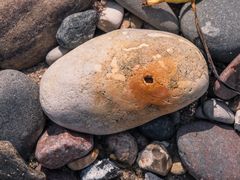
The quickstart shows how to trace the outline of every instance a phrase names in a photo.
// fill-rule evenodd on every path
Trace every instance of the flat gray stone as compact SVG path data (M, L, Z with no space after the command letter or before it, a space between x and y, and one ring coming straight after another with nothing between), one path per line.
M236 0L204 0L197 3L197 11L200 22L201 28L205 36L212 55L215 61L220 61L226 63L228 63L239 54L240 50L240 38L239 34L240 30L240 25L239 21L240 17L240 1ZM184 36L189 39L200 47L200 43L198 35L196 30L193 13L189 4L186 4L182 9L180 14L181 26L181 30Z
M165 31L166 31L178 34L179 32L179 23L177 18L167 3L162 3L156 6L152 7L143 7L142 4L142 0L116 0L116 2L117 2L129 11L151 25L160 30Z

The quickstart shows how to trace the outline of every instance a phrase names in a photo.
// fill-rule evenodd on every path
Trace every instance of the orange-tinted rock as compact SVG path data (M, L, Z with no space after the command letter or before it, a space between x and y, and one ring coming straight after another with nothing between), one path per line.
M42 79L40 87L40 101L45 112L51 120L64 127L78 131L95 134L110 134L126 130L141 125L158 117L178 110L186 106L196 100L207 90L208 84L208 71L206 63L200 51L191 43L187 40L174 34L158 31L130 29L118 30L93 39L83 44L62 57L47 70Z
M74 12L78 12L87 8L90 4L92 0L71 0L73 1L65 0L56 0L52 1L46 0L0 0L0 47L0 68L5 69L21 69L33 66L44 59L47 53L57 44L55 37L57 30L60 25L62 20L68 15Z

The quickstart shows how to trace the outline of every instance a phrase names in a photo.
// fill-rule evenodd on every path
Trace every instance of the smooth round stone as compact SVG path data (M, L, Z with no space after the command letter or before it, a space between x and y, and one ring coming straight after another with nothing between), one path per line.
M53 49L48 53L46 57L46 61L49 66L59 59L61 57L67 53L68 52L70 51L59 46L57 46L57 47Z
M215 61L220 61L225 63L229 63L232 59L238 55L240 51L240 38L239 34L240 28L240 24L235 22L239 22L240 16L240 1L232 0L204 0L197 3L197 9L198 17L200 21L200 25L203 32L206 38L208 46L213 57ZM194 19L194 15L188 2L182 9L180 14L181 28L184 36L194 42L201 48L200 40L196 30Z
M162 116L150 122L143 125L138 128L141 132L143 134L147 137L155 140L159 140L160 141L169 139L173 136L176 131L176 124L174 120L177 118L177 114L171 114L163 116Z
M200 51L191 43L187 40L174 34L158 31L130 29L124 30L117 30L95 38L87 42L73 50L61 58L50 67L44 74L40 84L40 99L42 107L48 117L61 126L77 131L93 134L108 134L120 132L141 125L158 117L178 110L188 105L203 95L207 89L208 85L208 71L206 63Z
M14 70L2 70L0 73L0 139L3 140L10 141L17 150L26 161L32 152L33 148L36 144L37 140L42 132L45 124L45 119L41 107L39 100L39 89L38 85L33 82L29 77L22 73L18 71Z
M119 28L123 19L124 14L124 10L123 7L113 1L107 1L106 5L104 7L99 16L99 20L97 26L100 29L105 32L109 32L115 30Z
M177 18L172 10L167 3L162 3L153 7L143 7L142 3L144 2L141 0L127 0L129 1L123 0L116 0L116 2L123 6L125 8L130 12L159 30L166 31L178 34L179 32L179 23Z
M134 164L136 157L137 157L138 149L137 143L135 139L130 133L124 132L125 133L121 133L108 136L106 140L106 143L109 149L113 152L119 162L126 163L126 164L130 165Z
M177 140L179 152L181 158L184 166L189 170L187 171L197 179L219 179L220 176L222 180L223 179L240 179L240 168L239 164L240 160L240 153L239 149L240 145L239 136L231 127L224 125L218 125L211 123L203 121L198 121L184 126L178 131Z
M220 77L221 80L237 90L240 91L240 53L224 70L221 74ZM214 93L220 98L226 100L228 100L236 96L238 94L224 86L223 84L218 81L216 81L214 87Z
M228 124L233 124L234 122L234 115L232 111L230 109L224 102L214 99L210 99L205 102L204 103L203 109L204 113L203 115L206 115L206 118L212 120Z

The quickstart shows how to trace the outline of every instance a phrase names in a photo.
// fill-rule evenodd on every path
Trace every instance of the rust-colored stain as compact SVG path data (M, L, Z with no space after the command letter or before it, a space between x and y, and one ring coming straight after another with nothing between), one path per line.
M151 104L156 105L163 105L163 101L167 98L171 96L171 81L176 75L176 66L174 62L171 58L164 58L158 61L154 61L144 66L141 66L133 71L132 76L129 78L128 83L131 93L139 104L139 105L146 106Z

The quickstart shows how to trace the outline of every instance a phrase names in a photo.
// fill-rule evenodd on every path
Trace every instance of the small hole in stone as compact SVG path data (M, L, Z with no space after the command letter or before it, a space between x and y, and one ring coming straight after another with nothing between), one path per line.
M153 79L152 75L146 75L145 77L144 75L144 79L145 83L153 83Z

